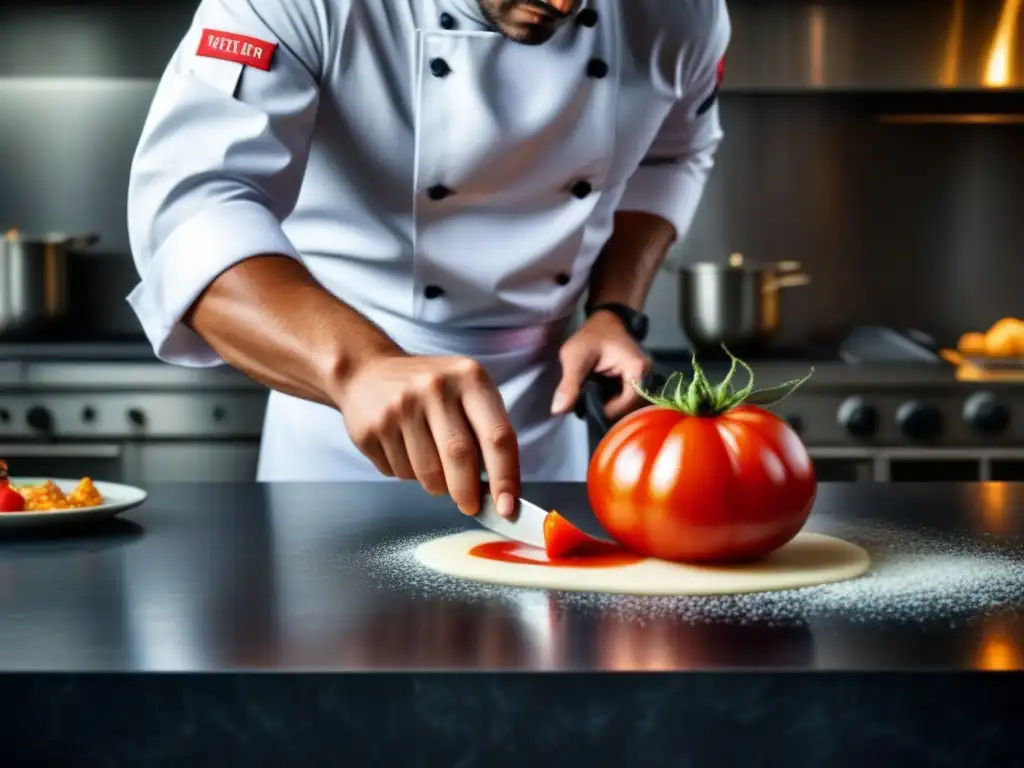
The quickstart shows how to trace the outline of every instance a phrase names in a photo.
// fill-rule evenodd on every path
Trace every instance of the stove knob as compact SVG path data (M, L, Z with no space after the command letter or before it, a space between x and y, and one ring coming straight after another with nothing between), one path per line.
M939 436L943 427L943 417L939 410L924 402L917 400L911 400L902 404L897 411L896 416L897 425L905 436L915 441L923 442L932 440Z
M1006 406L996 401L995 396L990 392L981 392L970 396L965 402L962 416L969 426L977 432L984 435L993 435L1003 432L1010 424L1010 411Z
M94 408L90 407L86 407L82 410L81 417L83 422L90 423L96 420L96 412Z
M26 422L30 428L42 432L51 432L55 423L52 415L49 410L41 406L36 406L29 409L26 415Z
M837 416L839 424L852 436L860 438L867 438L873 436L878 430L880 419L877 410L859 397L852 397L843 402L839 409Z
M144 426L146 420L145 415L142 410L133 408L127 412L127 418L132 424L139 427Z

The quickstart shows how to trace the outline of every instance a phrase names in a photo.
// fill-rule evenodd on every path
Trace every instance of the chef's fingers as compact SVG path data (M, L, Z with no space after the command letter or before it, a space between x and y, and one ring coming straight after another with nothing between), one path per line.
M623 392L607 402L605 406L605 413L608 419L612 421L617 420L636 409L644 400L636 392L632 384L632 379L623 380Z
M415 478L432 497L442 495L448 490L444 470L433 434L425 417L416 417L403 424L402 432L407 453Z
M466 389L462 394L463 407L476 436L487 474L491 493L499 513L506 517L514 514L520 494L520 484L521 480L517 437L511 423L498 389L488 382L487 386L481 385Z
M605 408L606 415L610 420L614 421L633 411L644 401L635 390L634 383L640 384L649 369L649 361L644 359L629 364L620 375L622 386L622 392L607 402Z
M552 414L559 415L569 412L573 407L579 397L583 383L593 368L598 359L596 350L585 345L576 345L568 343L562 347L559 355L562 371L562 378L556 390L551 407Z
M367 437L356 447L372 462L380 474L386 477L394 477L394 473L388 461L384 450L379 440L375 437Z
M379 437L381 446L393 473L396 478L403 480L412 480L416 478L413 468L408 455L402 429L396 424Z
M434 399L428 402L427 419L441 463L448 492L462 513L472 515L478 514L480 499L480 467L477 444L471 427L462 411L457 399L445 400Z

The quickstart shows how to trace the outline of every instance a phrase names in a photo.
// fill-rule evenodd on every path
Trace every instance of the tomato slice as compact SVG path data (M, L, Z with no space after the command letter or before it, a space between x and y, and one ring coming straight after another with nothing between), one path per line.
M0 482L0 513L24 512L25 508L25 501L21 494L11 487L9 481L5 479Z
M595 545L599 547L604 543L580 530L555 511L551 510L544 521L545 552L550 559L559 559L576 554L583 554L594 549Z

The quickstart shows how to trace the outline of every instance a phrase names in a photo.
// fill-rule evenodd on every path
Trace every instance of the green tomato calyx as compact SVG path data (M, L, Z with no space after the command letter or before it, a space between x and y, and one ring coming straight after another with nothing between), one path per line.
M646 390L635 381L633 385L639 395L655 406L681 412L689 416L702 417L717 416L741 405L752 405L769 408L780 403L812 377L814 368L803 378L786 382L777 386L759 390L754 390L754 374L749 365L736 358L723 344L722 348L731 360L731 366L725 378L716 386L712 385L694 355L691 362L692 378L687 386L685 373L677 372L671 375L660 392L656 394ZM734 387L733 380L739 367L745 368L748 378L746 385L739 390Z

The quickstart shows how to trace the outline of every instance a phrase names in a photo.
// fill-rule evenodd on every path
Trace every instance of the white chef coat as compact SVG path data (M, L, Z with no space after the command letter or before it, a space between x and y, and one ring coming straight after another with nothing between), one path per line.
M525 479L583 479L587 461L586 429L575 417L550 417L549 408L559 377L557 351L618 210L648 211L673 223L679 236L688 230L722 136L715 97L731 28L724 0L581 0L581 10L542 46L519 45L488 29L475 0L204 0L160 81L132 166L128 204L129 239L141 280L128 299L160 359L185 366L214 366L224 361L180 319L216 275L254 254L279 253L300 260L327 289L369 317L411 354L467 354L480 360L496 380L518 431ZM377 471L352 445L336 411L274 391L266 414L259 477L264 480L374 479ZM267 68L198 55L200 45L225 32L275 46Z

